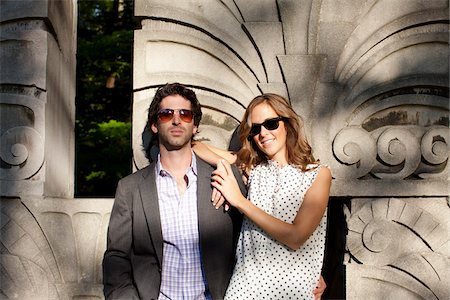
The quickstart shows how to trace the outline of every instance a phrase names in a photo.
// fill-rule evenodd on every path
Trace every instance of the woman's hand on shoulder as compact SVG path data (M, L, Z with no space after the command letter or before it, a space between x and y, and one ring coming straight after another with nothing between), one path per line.
M214 207L217 209L224 205L225 212L226 211L228 211L230 207L229 203L227 202L221 192L215 187L213 187L212 198L211 200ZM224 165L219 161L217 164L216 171L226 173L226 170Z
M219 168L213 171L212 181L212 186L217 189L232 206L239 208L239 204L246 199L242 194L236 179L229 163L225 160L221 160L218 165L222 165L223 169Z

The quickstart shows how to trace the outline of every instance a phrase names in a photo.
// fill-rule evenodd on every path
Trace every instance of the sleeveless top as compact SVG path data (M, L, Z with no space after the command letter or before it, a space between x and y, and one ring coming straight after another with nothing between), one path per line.
M250 220L244 216L236 253L236 263L233 275L226 293L225 299L314 299L312 292L317 285L322 267L324 253L327 213L326 210L319 225L305 243L297 250L292 250L271 237ZM256 166L250 173L248 185L248 199L264 211L285 222L292 223L303 201L305 194L312 184L322 166L318 165L308 165L308 171L304 172L291 164L280 168L275 161L269 161Z

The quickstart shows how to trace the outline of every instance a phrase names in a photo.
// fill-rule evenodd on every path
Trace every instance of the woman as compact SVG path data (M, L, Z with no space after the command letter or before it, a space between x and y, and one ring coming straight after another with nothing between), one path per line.
M240 129L240 139L243 145L237 156L222 152L217 153L232 163L236 162L248 179L248 201L241 193L228 163L223 160L218 161L219 168L213 173L213 185L229 203L245 215L236 252L237 262L225 298L230 299L314 299L313 292L319 279L323 261L326 224L326 212L331 182L331 171L314 160L311 149L302 131L302 121L284 98L274 94L264 94L253 99L247 108ZM217 150L208 146L195 145L194 149L199 156L210 161L215 160L204 149ZM215 204L219 205L217 197L213 197Z

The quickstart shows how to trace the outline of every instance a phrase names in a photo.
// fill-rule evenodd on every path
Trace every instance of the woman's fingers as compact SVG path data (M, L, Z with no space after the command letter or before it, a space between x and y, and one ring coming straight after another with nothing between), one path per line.
M222 159L221 162L224 167L227 174L228 175L233 175L233 173L231 167L231 166L227 161Z
M211 198L214 207L217 209L221 207L225 202L225 199L221 193L218 189L214 187L213 189L212 196L212 200ZM225 205L225 210L229 210L227 208L227 205Z
M222 195L221 194L216 188L214 188L213 187L211 200L215 206L216 202L217 203Z
M225 203L225 199L222 195L219 199L219 201L214 205L217 210L219 208ZM226 210L226 207L225 208Z

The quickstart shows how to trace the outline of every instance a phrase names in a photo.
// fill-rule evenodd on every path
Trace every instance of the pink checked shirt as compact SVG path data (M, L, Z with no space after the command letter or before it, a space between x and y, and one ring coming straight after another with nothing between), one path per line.
M206 281L202 271L201 255L199 241L197 209L197 172L196 159L194 154L192 154L192 165L186 170L187 182L187 188L183 195L180 197L175 178L162 167L159 155L156 167L156 182L158 193L162 229L163 243L163 254L162 275L159 299L207 299L211 297L205 298Z

